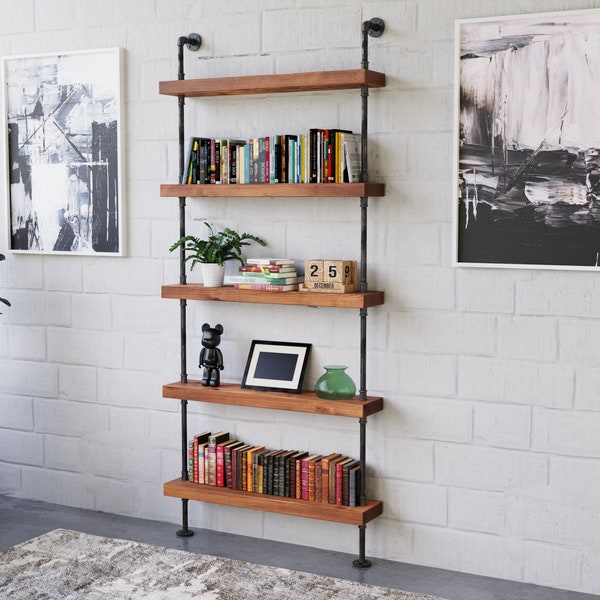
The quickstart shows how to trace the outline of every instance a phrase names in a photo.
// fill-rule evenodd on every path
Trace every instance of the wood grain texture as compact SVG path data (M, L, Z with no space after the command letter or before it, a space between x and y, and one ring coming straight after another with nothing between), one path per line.
M326 71L232 77L159 81L159 93L163 95L195 97L200 97L298 92L359 89L363 86L371 88L380 88L385 87L385 74L374 71L361 69Z
M201 284L174 284L162 286L161 292L162 298L208 301L218 301L290 305L320 307L353 308L366 308L378 306L384 304L384 291L374 291L350 293L304 292L299 291L279 292L274 292L243 290L236 289L232 286L216 287L205 287Z
M359 418L367 417L381 411L383 407L383 401L381 397L368 396L366 400L360 400L357 395L354 399L343 400L325 400L318 397L313 391L303 391L299 394L271 391L264 391L241 388L239 384L223 383L217 388L202 386L200 382L191 380L186 383L176 382L163 385L163 397L166 398L232 405L318 414Z
M366 183L343 183L265 184L160 184L160 197L290 197L380 197L385 195L385 184L368 182Z
M164 484L164 495L168 496L256 510L304 517L360 526L365 524L382 514L382 501L368 500L366 506L354 507L327 504L295 499L241 491L206 485L202 485L179 479L175 479Z

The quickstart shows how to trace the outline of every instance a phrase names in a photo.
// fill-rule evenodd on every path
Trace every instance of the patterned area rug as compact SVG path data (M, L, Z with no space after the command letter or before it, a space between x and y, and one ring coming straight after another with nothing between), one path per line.
M0 598L20 600L111 600L115 599L142 600L190 599L199 600L325 600L329 599L358 600L384 599L403 600L442 600L432 597L289 570L265 566L122 540L100 537L62 529L58 529L0 553Z

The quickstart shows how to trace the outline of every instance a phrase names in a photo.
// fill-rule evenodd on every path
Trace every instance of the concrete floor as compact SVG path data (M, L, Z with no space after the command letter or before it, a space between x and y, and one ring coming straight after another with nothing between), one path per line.
M176 537L176 525L8 497L0 495L0 551L57 528L71 529L92 534L131 540L198 553L203 553L245 560L250 556L254 562L409 591L440 596L449 600L593 600L600 596L564 591L548 588L377 559L373 559L373 566L369 569L352 568L353 555L197 529L193 537L183 538Z

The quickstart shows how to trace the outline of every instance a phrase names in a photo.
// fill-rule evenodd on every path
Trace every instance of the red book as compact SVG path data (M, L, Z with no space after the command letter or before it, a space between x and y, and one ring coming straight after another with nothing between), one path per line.
M225 449L233 444L239 443L235 440L230 440L216 445L216 487L225 487L226 474L225 467Z
M264 159L265 166L265 174L264 183L270 183L270 158L271 160L270 151L270 140L269 136L264 137L265 155L265 161Z
M314 455L308 462L308 500L314 502L316 501L316 476L315 478L316 468L317 464L319 463L322 457L321 455Z
M194 441L190 440L188 443L188 480L194 482Z
M242 479L241 475L242 473L241 468L242 456L242 452L252 446L248 444L244 444L244 445L237 447L232 450L232 470L231 489L242 490L241 483Z
M207 453L208 457L208 461L205 460L205 469L208 462L208 467L205 473L205 481L210 485L216 486L216 448L218 444L227 441L229 438L229 432L219 432L209 436Z
M233 465L232 461L233 455L234 450L244 445L242 441L236 441L228 445L224 446L225 477L225 487L233 488Z

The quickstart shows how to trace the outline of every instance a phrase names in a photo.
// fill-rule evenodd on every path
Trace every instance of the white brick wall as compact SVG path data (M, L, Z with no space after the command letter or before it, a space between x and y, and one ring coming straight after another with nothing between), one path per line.
M376 15L386 22L385 36L370 42L370 68L387 73L387 88L370 93L370 179L386 182L387 195L370 201L369 284L386 291L386 305L369 310L368 388L385 396L385 412L368 419L369 491L384 502L384 516L367 527L367 552L379 557L599 594L600 388L600 302L595 273L452 268L453 26L456 18L600 7L600 0L337 0L324 6L312 0L258 0L191 3L184 0L78 1L0 0L0 55L119 46L125 48L126 258L10 256L0 264L0 294L14 302L0 317L0 493L159 520L178 521L180 502L162 496L162 482L179 475L179 403L161 398L161 384L179 378L178 304L160 299L160 285L177 280L177 260L166 250L178 234L176 200L159 198L159 183L176 180L178 167L176 100L158 95L158 80L177 78L177 37L197 30L204 42L199 54L186 54L186 77L218 76L358 67L360 63L360 23ZM321 309L189 303L189 372L197 375L198 333L202 322L224 323L225 380L240 381L250 339L269 337L313 342L313 353L306 380L312 385L327 362L344 362L357 378L358 323L355 313ZM199 231L201 218L249 230L267 238L273 253L307 258L336 251L357 254L358 204L341 200L188 201L191 231ZM290 127L329 126L360 127L360 101L356 92L215 99L185 103L189 128L198 134L251 136ZM318 451L357 451L356 422L231 407L190 406L190 429L229 429L238 436L273 444L307 445ZM357 542L353 527L191 503L191 525L347 551Z

